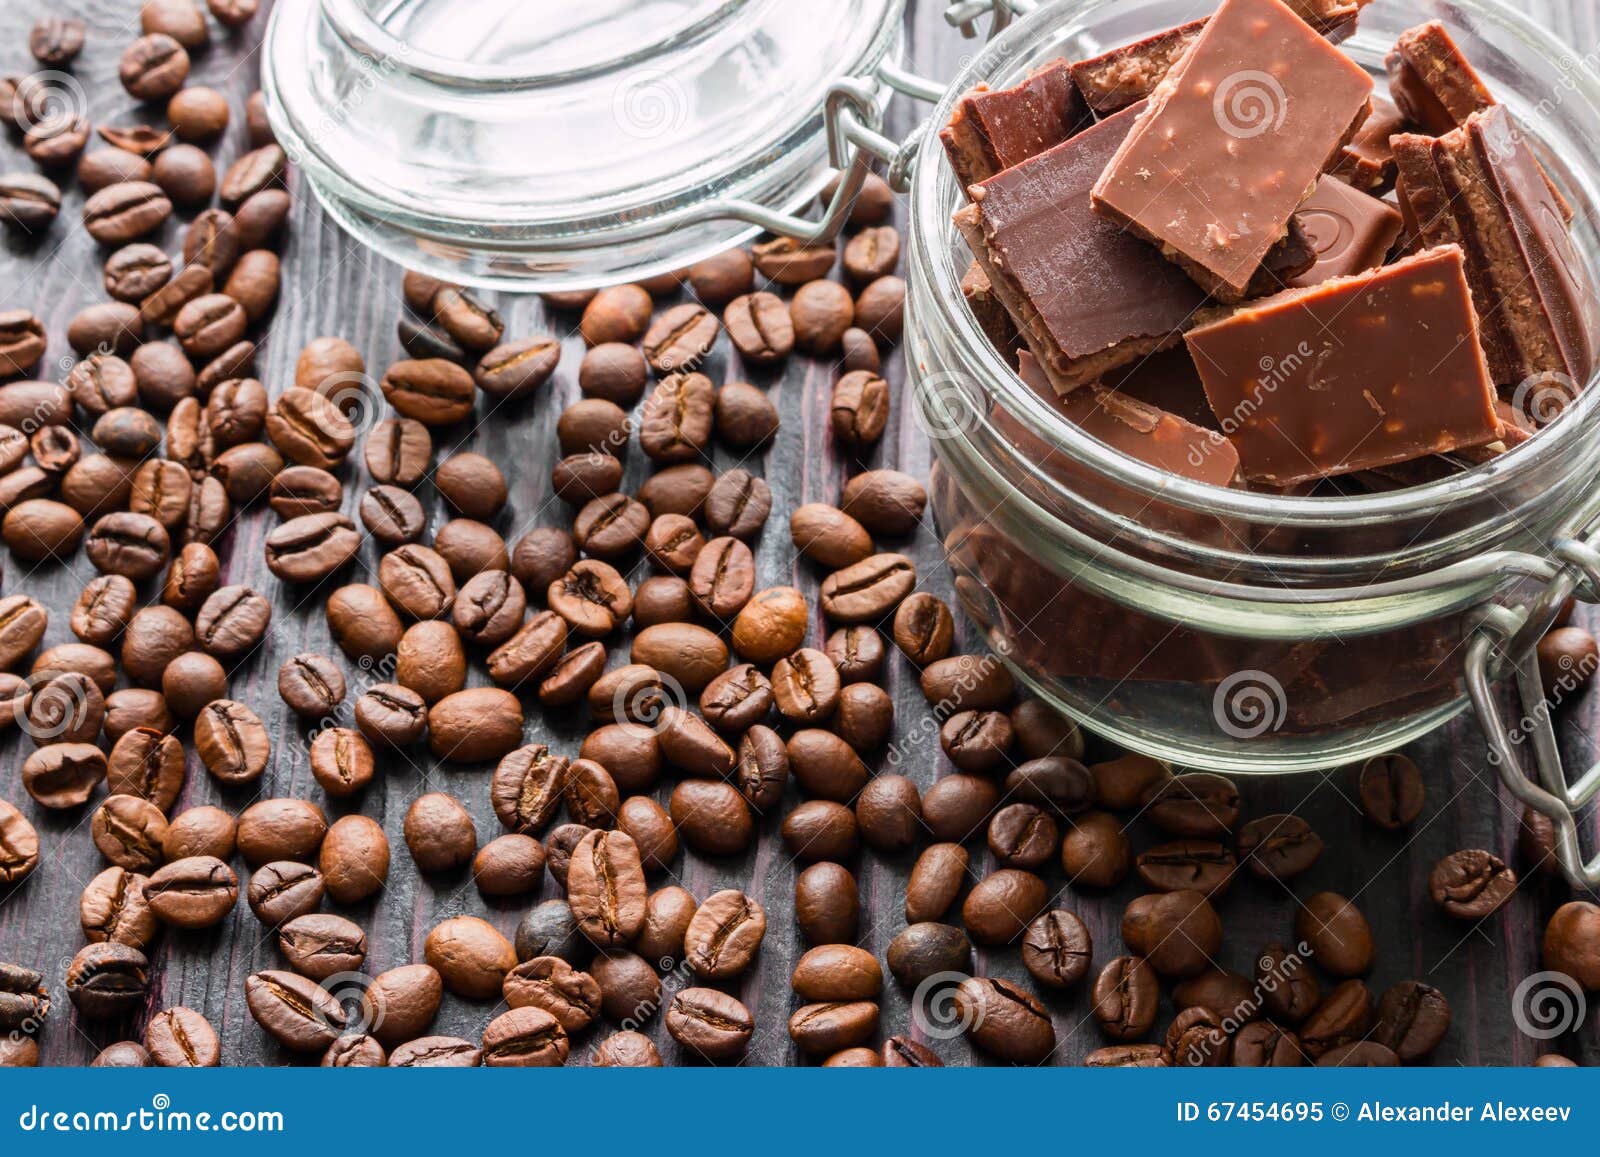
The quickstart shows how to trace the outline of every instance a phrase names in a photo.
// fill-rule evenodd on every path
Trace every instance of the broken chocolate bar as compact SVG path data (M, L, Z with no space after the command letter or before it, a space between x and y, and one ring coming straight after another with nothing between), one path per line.
M956 213L957 224L1056 390L1063 393L1092 381L1110 369L1175 342L1204 300L1196 286L1152 247L1092 212L1088 192L1142 109L1136 105L974 188L975 203Z
M1198 38L1207 23L1202 19L1158 33L1147 38L1071 65L1072 78L1089 107L1099 116L1106 117L1146 98L1166 75L1170 68Z
M1058 144L1092 124L1094 119L1072 79L1066 61L1056 60L1040 68L1018 85L1002 90L980 90L967 94L958 104L949 124L939 134L963 190Z
M1312 268L1290 279L1288 285L1295 288L1308 287L1333 279L1372 269L1382 265L1398 237L1402 224L1401 214L1392 206L1328 176L1320 181L1317 187L1295 213L1294 221L1310 235L1317 259Z
M1062 414L1092 437L1138 461L1171 473L1221 487L1231 486L1237 474L1239 458L1236 448L1224 436L1118 391L1091 386L1060 399Z
M1593 346L1583 306L1588 292L1560 210L1538 166L1504 109L1497 106L1470 116L1462 127L1437 138L1405 133L1394 139L1400 174L1400 197L1423 245L1456 244L1466 252L1469 281L1482 330L1484 350L1495 383L1510 388L1539 374L1559 374L1582 386L1593 368Z
M1392 187L1396 173L1396 164L1389 138L1407 130L1407 122L1393 103L1374 94L1368 116L1351 139L1341 150L1329 173L1353 187L1376 195Z
M1073 80L1094 113L1103 118L1147 97L1200 35L1207 21L1203 18L1155 34L1135 42L1077 62L1070 66ZM1288 0L1288 7L1333 43L1342 41L1354 32L1361 5L1350 0Z
M1373 79L1278 0L1225 0L1196 42L1163 79L1092 192L1096 211L1155 243L1208 291L1223 301L1241 301L1267 252L1284 236L1290 216L1366 114Z
M1478 341L1478 327L1459 246L1445 246L1370 272L1284 293L1240 308L1227 318L1195 329L1185 336L1211 405L1237 450L1245 476L1280 485L1377 467L1495 441L1501 436L1493 388Z
M1391 93L1402 116L1430 135L1441 135L1464 123L1472 113L1494 106L1495 100L1442 24L1434 21L1404 31L1385 60Z
M1017 344L1019 335L1004 305L995 294L988 277L977 261L970 264L960 282L962 294L984 334L998 351L1006 352Z

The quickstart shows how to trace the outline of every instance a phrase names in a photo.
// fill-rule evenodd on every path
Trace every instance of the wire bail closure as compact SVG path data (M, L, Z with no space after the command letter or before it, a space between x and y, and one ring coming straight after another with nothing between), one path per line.
M946 86L917 75L887 59L879 64L873 76L844 78L832 83L825 101L824 120L830 164L844 174L822 216L814 221L796 214L779 212L745 199L725 198L708 202L686 218L686 225L733 218L806 245L830 243L840 232L875 160L886 166L885 180L899 193L909 188L910 172L927 133L927 123L920 124L901 142L883 134L883 109L896 93L930 104L942 98ZM985 14L992 16L987 38L1000 34L1017 16L1028 14L1037 6L1034 0L958 0L946 6L945 19L969 38L978 34L977 21Z
M1552 709L1562 698L1549 699L1534 650L1569 598L1600 603L1600 527L1581 539L1558 539L1550 550L1561 566L1528 606L1518 609L1495 605L1484 609L1468 642L1465 666L1466 685L1488 745L1488 757L1503 782L1522 803L1550 819L1555 833L1555 853L1565 878L1575 887L1588 888L1600 885L1600 854L1585 860L1578 832L1578 815L1600 792L1600 762L1591 764L1575 781L1568 781L1552 720ZM1496 687L1507 675L1514 676L1521 717L1507 726ZM1555 690L1564 694L1576 690L1584 676L1559 676ZM1526 771L1521 747L1531 748L1533 772Z

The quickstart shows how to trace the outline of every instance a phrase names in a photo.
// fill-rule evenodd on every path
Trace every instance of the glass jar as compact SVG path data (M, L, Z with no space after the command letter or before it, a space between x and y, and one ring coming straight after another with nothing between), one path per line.
M1586 530L1600 512L1600 390L1591 387L1535 440L1480 467L1426 485L1361 496L1299 497L1218 488L1167 474L1113 452L1065 419L1052 399L1032 391L982 333L959 288L971 254L950 219L963 200L940 151L925 148L914 171L908 255L907 362L918 411L935 447L930 499L967 611L1026 685L1088 727L1132 749L1191 766L1246 773L1332 767L1391 749L1443 723L1465 708L1464 654L1488 607L1535 605L1529 638L1546 628L1555 610L1541 595L1566 565L1552 545ZM1381 79L1384 55L1401 30L1441 18L1495 93L1537 138L1537 152L1578 209L1573 259L1593 272L1600 249L1590 217L1600 190L1600 81L1548 33L1494 0L1394 0L1364 8L1358 33L1342 47ZM1194 17L1194 6L1182 0L1081 0L1042 8L992 41L954 81L931 119L945 123L961 93L980 82L1002 88L1053 57L1083 58Z
M740 244L811 201L843 160L835 110L841 78L869 78L898 56L903 0L588 0L580 4L536 4L515 0L278 0L263 45L263 87L275 132L331 215L351 233L398 262L460 282L503 288L561 290L650 277ZM844 90L862 127L872 131L890 92L886 84Z

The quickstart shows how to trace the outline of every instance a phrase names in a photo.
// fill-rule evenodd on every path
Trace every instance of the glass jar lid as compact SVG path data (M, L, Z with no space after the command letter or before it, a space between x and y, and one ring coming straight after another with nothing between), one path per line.
M835 81L872 74L897 49L903 0L595 0L578 5L527 4L521 0L279 0L264 43L263 85L274 130L331 214L356 236L406 265L484 286L554 290L635 279L674 269L746 240L758 230L753 222L717 212L730 199L791 213L812 199L831 175L824 109Z

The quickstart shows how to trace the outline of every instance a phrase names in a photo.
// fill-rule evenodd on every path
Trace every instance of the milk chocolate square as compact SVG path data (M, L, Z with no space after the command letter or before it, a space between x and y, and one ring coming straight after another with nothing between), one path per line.
M1375 268L1383 264L1402 228L1402 215L1393 206L1330 177L1325 177L1295 213L1294 221L1309 235L1317 260L1312 268L1288 280L1289 287L1302 288Z
M1056 390L1063 393L1090 382L1117 366L1176 342L1205 299L1199 289L1151 246L1093 212L1088 192L1142 109L1135 106L1097 124L1069 140L974 187L974 203L955 215L957 224Z
M1356 188L1377 195L1392 187L1396 174L1396 164L1390 138L1409 129L1406 120L1392 102L1375 94L1367 117L1348 143L1342 149L1328 173Z
M1403 31L1385 61L1391 94L1402 116L1430 135L1441 135L1459 126L1473 113L1493 106L1496 102L1441 22L1433 21Z
M939 134L963 190L1052 147L1092 124L1094 119L1073 81L1066 60L1056 60L1041 67L1019 84L1003 90L976 90L961 99L949 124Z
M1095 210L1156 244L1209 292L1225 302L1242 300L1267 253L1284 235L1291 215L1367 113L1372 78L1278 0L1225 0L1194 44L1163 79L1092 192Z
M1212 408L1239 453L1242 472L1249 478L1280 485L1378 467L1496 441L1501 435L1493 386L1478 342L1478 327L1459 246L1445 246L1376 270L1285 293L1241 307L1225 319L1193 329L1186 337Z
M1201 19L1162 32L1071 65L1072 78L1089 106L1098 116L1106 117L1148 97L1174 64L1200 36L1207 21Z
M1594 366L1593 342L1587 317L1592 291L1569 238L1565 219L1538 165L1504 108L1496 106L1470 116L1462 127L1437 138L1405 133L1395 138L1401 196L1423 245L1457 244L1466 252L1468 277L1482 330L1484 349L1495 382L1508 389L1539 375L1558 374L1582 387Z

